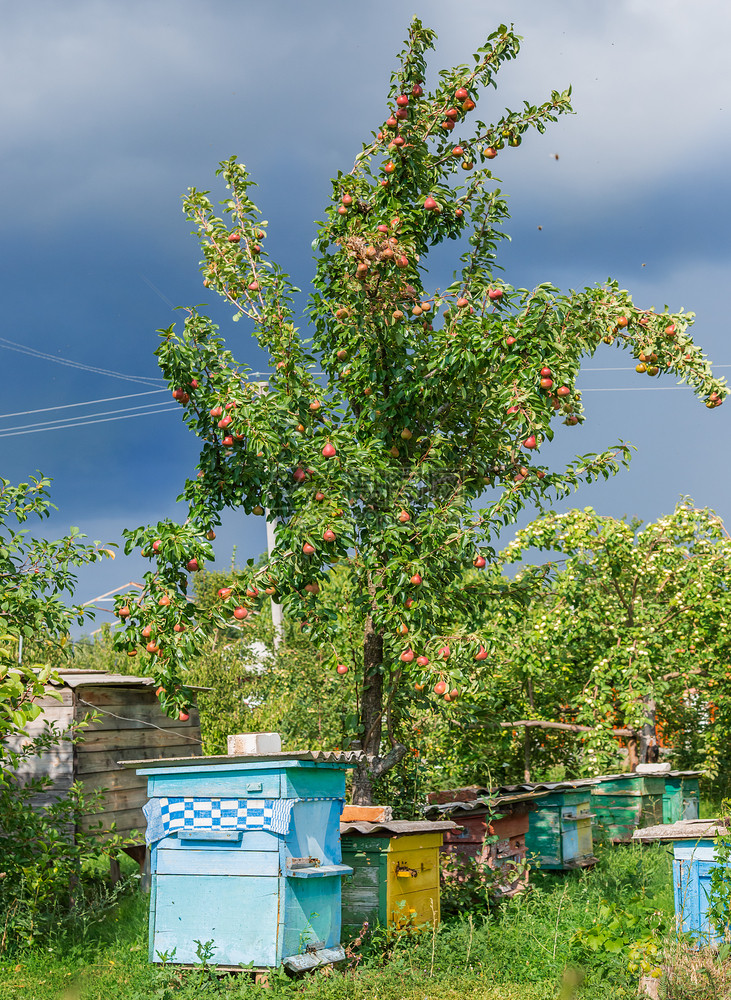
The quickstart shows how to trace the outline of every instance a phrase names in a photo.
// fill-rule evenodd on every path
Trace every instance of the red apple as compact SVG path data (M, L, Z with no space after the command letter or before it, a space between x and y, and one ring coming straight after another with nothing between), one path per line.
M341 675L345 675L348 671L348 666L342 663L338 663L336 669L337 673Z
M488 159L494 159L497 155L497 151L492 147L487 147L484 151L483 155Z
M417 573L410 578L411 585L419 586L422 582L422 577Z
M455 92L455 99L458 101L465 101L469 96L469 94L465 87L459 87Z
M440 647L438 651L438 655L444 660L448 659L451 653L450 647L447 645L443 645L445 646Z
M346 193L341 197L341 202L344 206L348 206L352 204L353 199L351 195Z
M530 435L523 443L524 447L529 450L535 449L537 447L537 443L535 435Z
M463 297L461 297L457 300L456 304L458 308L466 308L469 304L469 300Z
M557 395L560 397L565 397L569 395L571 390L568 386L560 386L557 391Z
M233 611L233 617L237 620L243 620L248 617L249 613L248 609L242 606L237 606Z
M179 721L184 722L188 721L189 719L189 714L186 710L181 710L178 717Z
M499 288L492 288L488 290L488 296L492 301L499 300L503 295L503 290Z
M486 559L479 554L473 561L473 565L477 568L484 568L486 564Z
M552 375L552 371L549 367L543 366L540 371L540 375L543 377L551 377Z
M180 400L187 394L183 388L177 388L172 391L172 395L174 399Z
M186 567L189 572L198 572L200 568L197 558L192 558L186 563Z
M516 343L516 338L512 336L508 336L506 339L506 345L511 346Z
M407 106L409 102L408 95L403 94L396 97L396 103L398 107L403 108Z
M418 665L423 667L429 664L429 658L424 655L420 655L416 660Z
M438 681L434 687L434 692L438 695L443 695L447 690L447 685L443 680Z
M545 390L552 388L553 384L553 380L550 378L542 378L540 381L540 387Z
M307 555L311 555L315 553L315 548L309 543L305 543L302 549L303 553Z
M617 320L617 327L622 328L626 328L628 325L628 318L625 316L620 316Z
M159 552L162 546L162 542L159 538L153 542L152 547L153 551L157 553L158 552Z
M218 589L217 595L221 600L225 600L229 598L232 592L232 588L228 587Z
M458 145L459 146L455 146L452 150L452 155L460 157L464 154L464 148Z

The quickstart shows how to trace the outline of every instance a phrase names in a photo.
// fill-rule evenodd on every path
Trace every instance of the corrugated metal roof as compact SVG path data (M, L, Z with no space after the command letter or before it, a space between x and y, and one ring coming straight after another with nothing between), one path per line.
M365 822L348 822L339 824L341 836L350 834L369 835L374 835L382 833L392 836L421 833L442 832L458 828L458 824L447 820L435 821L424 820L420 821L389 821L373 823Z
M102 671L85 669L60 669L58 673L64 685L74 689L78 687L92 685L131 687L154 687L156 683L153 678ZM190 686L188 690L197 691L209 691L213 688L196 686Z
M712 839L718 834L726 834L728 830L720 819L697 819L693 820L682 820L676 823L659 825L635 830L633 834L633 840L644 842L663 841Z
M197 767L221 764L245 764L251 762L269 762L274 763L290 761L309 761L317 763L336 763L354 766L368 757L361 751L336 751L314 750L312 751L298 751L243 755L213 755L200 757L162 758L118 761L122 766L130 768L134 767L145 768L173 767L191 764Z
M581 778L583 779L565 780L557 782L528 782L523 784L507 785L501 786L496 790L499 794L523 791L529 792L534 791L544 791L551 792L569 790L575 788L590 786L598 783L598 779L594 778Z
M513 794L502 794L496 793L491 795L479 796L474 799L463 801L456 800L451 802L433 803L426 806L424 810L425 815L457 811L468 812L487 809L497 809L502 806L531 801L548 795L550 791L533 791Z

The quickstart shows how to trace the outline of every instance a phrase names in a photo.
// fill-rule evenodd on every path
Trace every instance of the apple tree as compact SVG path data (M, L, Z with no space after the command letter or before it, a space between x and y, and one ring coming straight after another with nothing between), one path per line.
M512 706L512 720L542 720L566 725L562 735L581 747L578 764L587 773L600 773L617 766L617 730L625 736L632 761L654 759L660 738L673 749L674 760L682 766L702 766L713 779L726 768L731 706L729 695L731 541L718 515L685 499L670 513L649 524L599 515L591 508L544 514L521 531L500 555L501 565L533 561L536 551L548 551L551 560L539 566L524 566L517 579L533 589L524 615L506 626L495 618L489 645L492 658L513 672L522 690Z
M549 504L585 482L612 475L627 457L623 446L580 457L567 468L552 469L543 455L558 423L571 427L585 418L575 381L582 358L606 343L630 351L649 377L667 372L687 382L710 409L720 404L726 391L687 332L693 316L642 309L614 282L564 293L547 283L530 290L512 287L496 262L508 211L491 170L495 158L514 155L529 130L541 131L571 109L569 89L485 122L476 106L504 63L518 56L520 39L501 24L468 63L443 70L427 83L426 55L436 36L414 18L385 102L383 121L364 144L352 168L333 177L331 197L315 233L316 266L303 330L294 309L298 289L265 250L267 227L251 197L252 178L235 156L219 164L226 195L219 215L206 191L189 188L183 206L200 239L202 284L230 304L234 321L244 321L270 359L272 374L266 383L255 382L230 352L216 326L197 307L188 310L183 327L162 330L157 355L187 424L202 442L199 467L182 492L190 513L184 525L167 521L128 532L127 547L139 546L154 561L138 603L117 602L124 624L116 643L131 653L143 644L176 709L185 709L185 664L220 621L246 623L269 595L328 655L332 670L344 665L356 674L357 720L353 733L372 760L356 774L354 800L368 802L374 781L405 755L394 720L409 713L406 692L422 686L449 706L481 663L489 686L489 665L481 658L477 593L462 590L464 569L492 561L495 528L512 522L527 503ZM213 610L200 610L186 598L187 576L213 557L211 541L225 507L265 516L276 525L276 546L264 568L249 565ZM438 288L428 272L429 250L444 241L454 241L456 269ZM334 566L348 562L348 586L326 592L323 586Z

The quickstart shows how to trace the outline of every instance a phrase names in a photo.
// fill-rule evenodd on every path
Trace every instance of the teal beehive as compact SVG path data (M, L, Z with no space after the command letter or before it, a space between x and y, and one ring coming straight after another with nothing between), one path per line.
M340 942L341 916L341 877L353 870L341 862L339 823L345 792L345 771L363 757L359 752L302 751L171 759L137 762L138 772L148 778L147 828L151 873L149 961L188 965L201 962L200 952L205 949L210 963L231 968L247 965L262 968L284 965L292 969L307 969L345 957Z

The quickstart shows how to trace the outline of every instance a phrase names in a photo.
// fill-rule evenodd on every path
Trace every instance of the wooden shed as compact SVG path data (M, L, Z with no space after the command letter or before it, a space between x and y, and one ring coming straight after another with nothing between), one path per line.
M115 822L117 833L126 836L137 830L140 834L139 843L143 846L146 822L141 808L147 800L147 778L119 765L120 760L200 755L201 751L200 723L196 705L190 705L189 719L184 722L166 716L159 705L153 679L91 670L61 670L61 685L47 685L48 694L37 702L44 712L25 728L30 736L38 735L52 723L60 732L96 711L98 717L83 732L82 741L62 740L47 751L26 760L15 774L22 781L48 776L53 783L35 800L41 808L64 795L74 781L80 781L87 791L105 789L105 810L82 817L82 829L101 823L105 831ZM62 697L60 701L51 695L53 690Z

